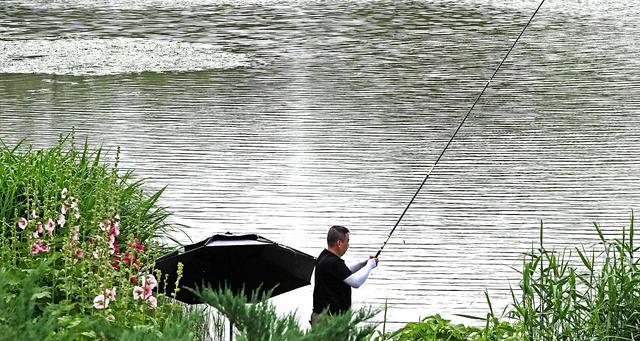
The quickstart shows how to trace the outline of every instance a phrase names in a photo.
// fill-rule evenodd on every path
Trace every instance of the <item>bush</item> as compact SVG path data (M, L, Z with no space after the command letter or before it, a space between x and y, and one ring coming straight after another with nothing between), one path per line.
M152 266L160 247L153 237L165 237L169 227L165 220L170 215L156 204L162 190L149 195L143 190L141 181L133 181L131 171L120 173L118 169L118 155L112 168L101 162L101 150L90 151L87 142L78 150L72 134L47 150L35 150L22 142L11 149L3 142L0 151L0 280L0 324L4 329L0 337L8 339L23 338L28 335L28 339L110 339L151 337L155 339L198 339L206 336L203 311L186 312L183 306L159 292Z

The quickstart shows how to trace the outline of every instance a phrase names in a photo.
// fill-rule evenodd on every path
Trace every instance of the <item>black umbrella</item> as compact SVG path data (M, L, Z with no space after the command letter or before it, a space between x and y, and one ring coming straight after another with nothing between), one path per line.
M184 267L182 277L179 283L180 289L175 298L189 304L202 303L195 295L184 288L191 288L209 286L214 290L227 286L237 293L244 291L248 296L257 289L262 293L272 289L271 297L310 284L310 280L315 264L315 258L307 254L286 246L281 245L255 234L243 235L235 235L229 233L222 235L218 234L196 243L184 247L184 252L173 252L157 259L155 267L161 271L160 288L165 290L166 294L170 295L175 291L178 263L182 263Z

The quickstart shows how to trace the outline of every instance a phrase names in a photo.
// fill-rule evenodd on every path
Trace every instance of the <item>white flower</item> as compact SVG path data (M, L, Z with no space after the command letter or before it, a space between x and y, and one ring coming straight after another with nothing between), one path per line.
M45 227L47 231L49 231L51 233L54 231L55 227L54 221L50 218L47 222Z
M60 214L58 221L58 225L61 227L64 226L65 222L66 222L66 218L64 214Z
M80 217L80 213L78 209L74 209L74 216L77 221Z
M94 302L93 306L97 309L102 309L107 308L109 303L109 299L107 298L102 294L100 294L95 297L93 301Z
M37 219L38 217L37 213L36 213L35 209L33 210L32 211L32 217L33 219Z
M73 229L73 234L72 238L74 241L78 241L79 239L79 226L75 226Z
M67 212L69 207L65 204L62 204L61 209L61 213L66 215Z
M27 219L23 218L20 218L19 222L18 223L19 228L22 230L24 230L26 227L28 222Z
M63 199L66 198L66 197L68 193L68 192L67 188L63 188L61 192L61 196Z

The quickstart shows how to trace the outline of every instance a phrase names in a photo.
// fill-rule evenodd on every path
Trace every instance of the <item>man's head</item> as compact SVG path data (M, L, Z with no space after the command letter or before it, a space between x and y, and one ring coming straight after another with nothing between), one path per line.
M349 230L345 227L336 225L331 227L328 232L327 237L327 241L328 249L336 254L340 257L344 255L349 247Z

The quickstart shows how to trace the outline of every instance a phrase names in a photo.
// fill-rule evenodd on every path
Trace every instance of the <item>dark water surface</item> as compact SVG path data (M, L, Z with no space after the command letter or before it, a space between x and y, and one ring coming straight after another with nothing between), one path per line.
M346 258L356 260L375 253L461 119L537 5L536 1L254 1L161 0L121 1L62 1L0 0L0 137L11 144L24 137L37 146L48 146L74 126L78 136L103 145L113 154L117 145L122 147L121 164L143 176L153 190L169 185L162 203L175 212L173 221L195 227L189 233L194 240L225 231L256 233L315 255L322 250L327 227L338 223L352 229L351 248ZM381 257L381 264L364 287L354 291L355 304L380 307L388 300L390 322L414 321L427 314L482 314L487 311L483 290L487 289L498 307L509 303L509 284L517 286L519 258L537 239L540 220L545 220L547 244L558 248L597 241L591 221L598 221L612 234L624 224L640 199L640 61L639 1L547 1L418 196ZM302 320L311 312L311 286L275 298L281 311L298 310Z

